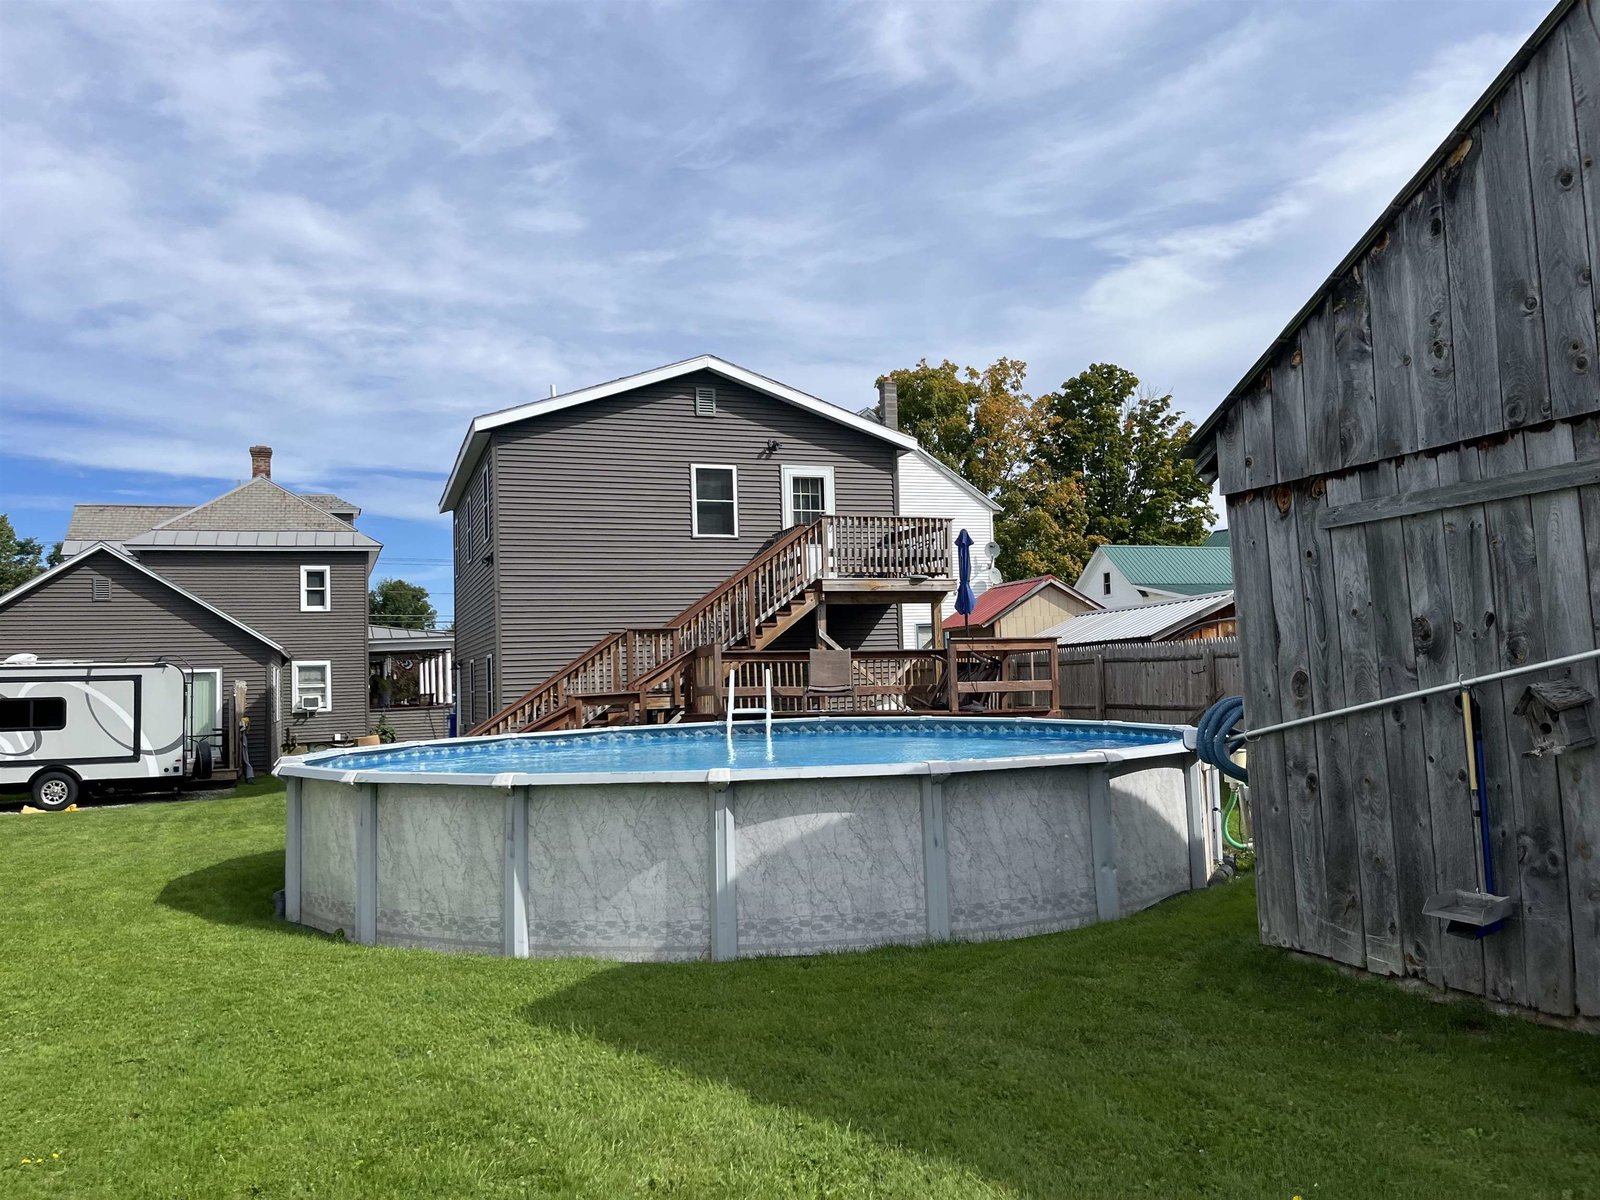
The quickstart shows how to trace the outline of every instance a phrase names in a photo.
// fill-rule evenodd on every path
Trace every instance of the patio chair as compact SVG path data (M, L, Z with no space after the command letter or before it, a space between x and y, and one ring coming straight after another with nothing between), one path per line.
M827 711L826 700L838 697L849 697L852 709L859 705L859 689L854 680L851 651L847 650L825 649L810 649L809 654L807 683L803 696L803 705L808 705L814 696L819 702L819 711Z

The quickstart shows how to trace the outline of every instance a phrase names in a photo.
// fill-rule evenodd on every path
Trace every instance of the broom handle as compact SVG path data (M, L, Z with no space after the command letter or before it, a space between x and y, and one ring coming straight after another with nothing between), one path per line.
M1487 884L1482 850L1484 842L1481 784L1477 769L1477 758L1472 709L1472 699L1470 689L1462 689L1461 697L1467 764L1467 778L1471 798L1476 850L1474 857L1478 890L1481 894L1486 890Z

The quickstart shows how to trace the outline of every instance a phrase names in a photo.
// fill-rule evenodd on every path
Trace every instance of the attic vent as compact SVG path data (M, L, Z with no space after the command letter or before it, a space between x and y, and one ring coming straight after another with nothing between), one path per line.
M695 387L695 415L705 417L715 416L716 412L716 392L714 387Z
M108 602L110 598L109 580L100 576L91 576L91 601L96 602Z

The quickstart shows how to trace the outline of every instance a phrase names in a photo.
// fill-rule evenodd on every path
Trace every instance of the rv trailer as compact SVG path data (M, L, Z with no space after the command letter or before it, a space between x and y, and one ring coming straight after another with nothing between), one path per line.
M210 774L211 746L191 729L192 673L170 662L114 663L38 661L29 655L16 655L0 664L0 791L27 788L36 807L57 812L76 802L83 790L99 784L142 785L174 784L190 776Z

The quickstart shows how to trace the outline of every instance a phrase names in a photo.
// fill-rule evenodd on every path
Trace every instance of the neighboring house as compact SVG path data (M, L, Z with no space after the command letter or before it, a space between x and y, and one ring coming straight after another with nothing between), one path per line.
M948 629L953 636L1017 638L1036 637L1065 620L1098 608L1094 601L1052 574L992 586L980 595L969 618L956 617Z
M0 598L0 657L27 651L43 658L121 660L166 657L201 674L216 703L209 720L219 721L236 682L245 683L251 757L257 767L271 763L287 731L307 745L368 733L368 576L381 546L351 525L360 509L334 496L299 496L271 480L271 448L251 447L252 479L200 506L88 504L76 506L63 543L64 563Z
M904 515L951 518L953 539L964 529L971 535L972 589L979 596L991 586L991 573L995 565L987 549L994 541L994 517L1000 506L933 455L921 449L900 455L898 467L898 510ZM934 622L929 606L902 604L901 647L911 649L931 646ZM950 593L940 608L944 626L949 627L955 615L955 594ZM886 391L895 387L889 380Z
M449 736L449 719L453 709L453 632L449 629L423 629L371 624L368 631L370 665L369 698L374 724L383 723L395 732L397 740L406 741Z
M1214 546L1231 547L1230 534L1228 528L1219 528L1211 532L1202 542L1202 546Z
M1127 545L1097 547L1076 582L1079 590L1105 607L1124 607L1153 601L1225 591L1233 587L1231 552L1227 545L1173 546Z
M919 453L916 441L897 429L893 388L882 391L882 420L863 417L714 356L703 356L476 418L464 439L440 503L455 519L455 650L463 728L472 728L616 631L663 625L742 568L781 532L828 515L883 518L902 516L899 492L928 479L921 461L903 476L902 461ZM869 595L833 595L767 647L801 646L830 641L846 648L900 648L900 603L942 601L953 587L946 579L909 579Z
M1044 631L1043 636L1053 637L1062 645L1071 645L1198 640L1235 636L1236 630L1233 592L1226 591L1217 593L1085 613Z

